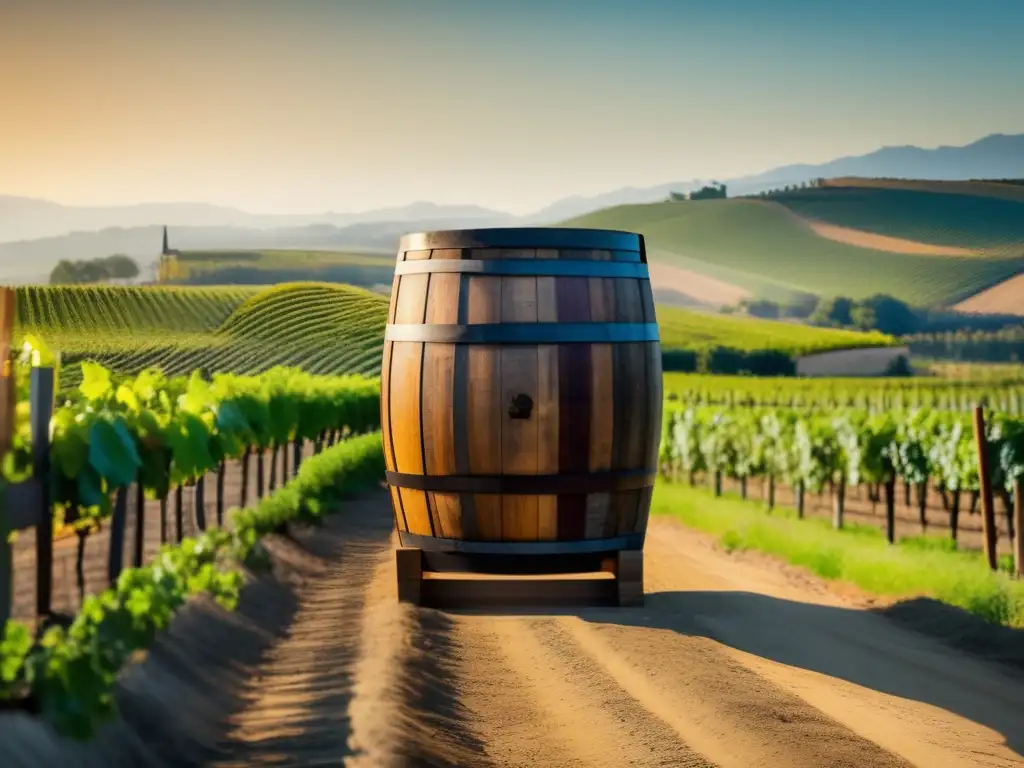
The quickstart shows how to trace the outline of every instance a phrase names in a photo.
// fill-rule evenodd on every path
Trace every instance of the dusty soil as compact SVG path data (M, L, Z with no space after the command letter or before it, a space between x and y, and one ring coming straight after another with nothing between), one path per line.
M614 766L919 766L923 768L1024 765L1024 675L954 650L879 614L861 595L835 588L766 558L729 555L670 520L652 519L646 546L646 603L643 607L461 612L414 608L396 603L391 516L387 498L379 492L349 505L322 531L271 542L277 564L276 575L253 580L233 617L205 604L194 604L144 662L127 673L119 695L123 716L85 749L62 744L24 716L0 716L5 766L93 765Z
M960 247L936 245L887 236L865 231L804 219L804 223L818 235L827 239L860 247L896 253L945 256L973 256L978 255L976 251Z
M691 298L696 302L716 307L731 306L752 295L744 289L694 271L651 261L648 265L652 288L656 290L663 289L670 290Z
M1024 316L1024 274L1019 274L968 298L952 307L958 311L968 313L978 313L1003 314Z

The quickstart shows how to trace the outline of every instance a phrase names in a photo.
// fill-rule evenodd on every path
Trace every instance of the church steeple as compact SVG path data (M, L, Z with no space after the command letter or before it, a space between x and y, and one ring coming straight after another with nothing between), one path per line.
M168 233L166 225L163 228L163 239L162 254L168 254L169 252Z

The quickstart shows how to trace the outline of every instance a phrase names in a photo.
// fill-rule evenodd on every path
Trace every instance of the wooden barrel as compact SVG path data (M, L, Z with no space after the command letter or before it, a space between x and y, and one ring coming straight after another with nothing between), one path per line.
M513 228L428 232L402 237L393 285L383 358L381 411L388 483L401 545L434 552L494 555L565 555L642 549L656 472L662 417L662 369L659 336L642 235L616 231L550 228Z

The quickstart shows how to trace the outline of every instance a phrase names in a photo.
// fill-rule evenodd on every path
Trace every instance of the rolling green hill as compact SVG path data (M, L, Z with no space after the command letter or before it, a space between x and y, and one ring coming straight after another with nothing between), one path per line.
M637 231L645 235L650 260L718 278L760 297L783 300L796 294L841 295L859 299L882 292L919 306L949 306L1024 271L1024 247L1018 254L1006 245L1024 226L1024 204L993 198L961 196L958 218L950 224L941 214L949 209L931 199L942 195L912 191L908 194L931 200L930 208L921 201L916 209L908 203L899 215L889 213L894 190L860 190L858 196L847 196L841 227L875 225L886 238L930 235L977 243L1002 243L1000 254L948 256L913 252L915 243L879 244L866 237L871 247L823 236L785 204L749 199L706 200L618 206L562 222L561 226ZM967 210L983 210L987 204L992 212L985 221L993 222L990 229L969 230ZM1015 224L1005 205L1019 205L1022 216ZM810 208L813 195L801 198L799 192L791 198ZM831 195L832 189L804 191ZM963 199L970 199L982 208L971 208ZM910 211L919 210L919 220L914 219Z
M271 285L285 282L308 281L343 283L370 288L391 283L395 262L395 252L361 250L341 251L299 250L186 250L179 253L173 282L192 285L236 284L253 285Z
M251 287L206 287L32 286L17 289L18 333L36 333L63 356L62 386L74 386L79 376L78 363L89 358L121 373L133 373L154 365L175 376L201 368L211 372L258 373L277 365L294 365L315 373L378 373L388 299L366 290L346 285L299 283L262 289Z
M1011 255L1024 255L1024 200L1020 201L966 194L904 189L852 187L823 187L771 194L770 200L783 205L798 215L810 220L916 242L1001 252Z

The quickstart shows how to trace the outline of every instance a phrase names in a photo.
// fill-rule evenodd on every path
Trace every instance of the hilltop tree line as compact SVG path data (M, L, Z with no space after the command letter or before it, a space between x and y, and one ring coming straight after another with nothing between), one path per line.
M801 190L819 188L824 186L825 179L820 177L811 180L762 191L755 196L763 199L772 197L777 195L794 192Z
M866 331L876 330L890 335L901 336L920 332L922 324L920 314L909 305L891 296L880 294L861 300L856 300L846 297L810 297L788 304L782 304L768 300L742 300L736 308L744 314L769 319L789 318L802 320L817 326Z
M116 254L111 256L97 259L73 261L61 260L51 272L49 280L50 284L80 284L104 282L113 279L129 279L137 277L140 273L138 265L134 260L127 256L120 254Z
M688 193L672 192L669 193L669 201L674 202L690 200L721 199L727 198L727 185L715 182L710 185L706 185L697 190Z

